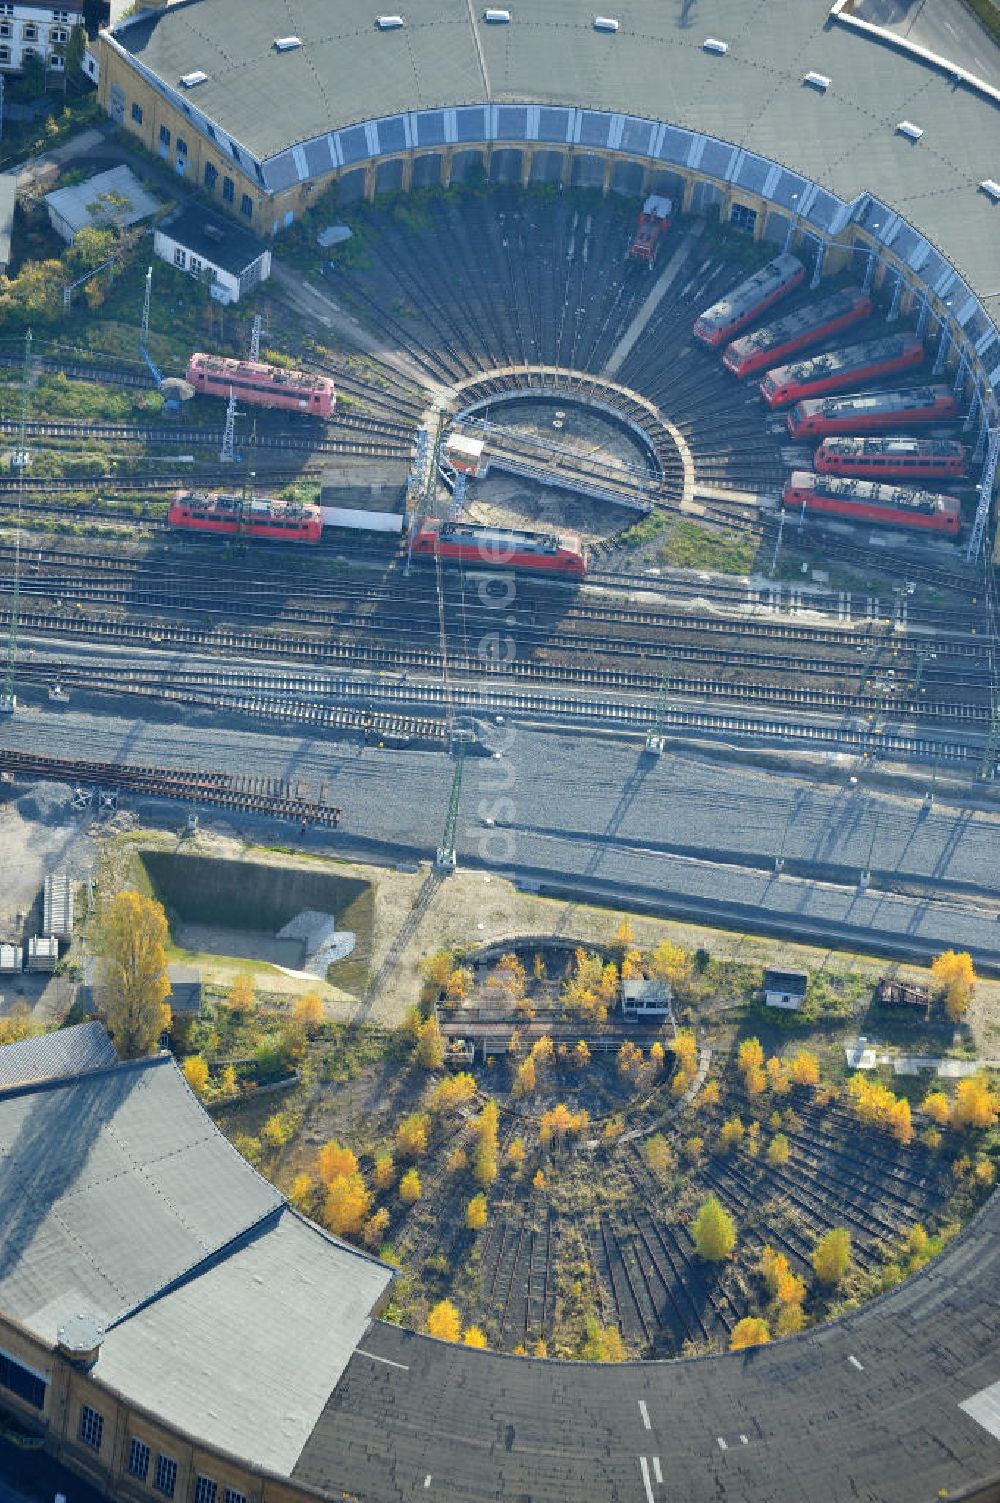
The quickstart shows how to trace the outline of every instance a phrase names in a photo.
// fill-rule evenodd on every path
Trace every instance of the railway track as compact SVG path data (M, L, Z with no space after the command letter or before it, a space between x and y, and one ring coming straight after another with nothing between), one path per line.
M83 423L44 420L28 422L25 431L28 438L66 440L88 444L98 440L142 444L221 448L223 431L206 427L148 427L131 424ZM281 432L266 429L257 433L256 444L258 450L292 451L299 450L329 454L355 455L372 458L408 460L414 446L408 438L336 439L311 433ZM12 419L0 418L0 434L17 435L21 426Z
M125 792L139 796L175 800L194 805L208 805L299 822L303 828L310 826L336 827L342 811L331 804L309 799L307 784L294 786L284 781L216 773L142 766L113 762L94 762L40 756L32 753L0 748L0 778L9 782L44 781L59 782L116 795Z

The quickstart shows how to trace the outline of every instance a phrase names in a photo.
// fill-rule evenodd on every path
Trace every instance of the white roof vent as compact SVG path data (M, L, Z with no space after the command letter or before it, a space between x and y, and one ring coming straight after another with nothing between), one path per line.
M898 123L896 129L898 133L915 142L920 140L924 132L922 128L907 120L903 120Z
M402 16L396 15L382 15L377 18L377 28L383 31L401 28L405 24Z
M593 22L594 29L601 31L614 33L619 30L620 23L618 19L604 16L596 15Z
M825 92L830 86L831 82L831 78L814 71L809 71L804 76L803 82L808 85L820 91Z
M729 44L719 39L712 37L707 37L702 45L705 51L719 55L724 55L728 53L729 48Z
M184 88L189 89L207 80L208 76L204 71L196 70L181 76L180 82Z
M274 38L274 49L279 52L284 52L296 49L302 46L302 40L297 36L286 36Z
M484 16L486 22L492 24L508 24L511 19L511 14L509 10L503 9L486 9Z
M1000 183L988 179L983 181L979 184L979 188L983 192L995 202L1000 202Z

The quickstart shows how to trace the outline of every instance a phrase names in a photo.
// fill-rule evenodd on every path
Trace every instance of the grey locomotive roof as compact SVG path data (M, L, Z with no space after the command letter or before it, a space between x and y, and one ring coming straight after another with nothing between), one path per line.
M221 269L236 275L241 274L264 254L268 248L252 234L230 219L224 219L193 202L177 210L161 223L159 230L191 252Z
M52 1339L62 1318L79 1311L94 1314L104 1326L151 1296L283 1205L283 1198L239 1156L203 1111L170 1056L163 1055L13 1091L0 1096L0 1307L46 1339Z
M286 1208L267 1230L160 1301L155 1302L107 1334L95 1374L152 1411L169 1415L172 1422L242 1457L286 1476L291 1470L369 1322L370 1311L393 1277L390 1268L330 1238Z
M0 1048L0 1091L69 1074L78 1074L116 1064L118 1057L108 1034L98 1021L90 1021L49 1033L43 1034Z
M996 210L976 186L995 174L1000 150L1000 113L992 103L927 64L829 22L826 0L771 0L763 7L736 0L714 0L710 20L659 0L629 0L613 36L593 29L594 8L583 0L553 0L513 10L511 25L489 26L466 0L413 0L405 6L405 27L381 33L375 24L377 9L342 0L186 0L120 26L114 35L144 67L263 162L296 143L366 120L449 106L524 102L614 112L682 127L660 151L667 166L673 140L683 161L690 160L687 130L711 135L750 154L738 161L732 151L710 143L699 163L706 173L763 184L768 170L754 155L778 161L848 204L869 191L924 231L986 300L1000 298L1000 269L995 252ZM896 133L903 118L917 120L925 132L918 146ZM819 71L833 80L825 94L802 86L806 70ZM787 203L806 188L788 175L772 195ZM726 57L712 56L702 46L709 31L730 44ZM275 38L293 30L303 45L283 53L274 50ZM199 69L208 77L191 90L180 88L180 77ZM623 134L623 144L642 150L643 130ZM551 119L556 138L565 141L566 121ZM397 133L402 147L408 138L401 121Z

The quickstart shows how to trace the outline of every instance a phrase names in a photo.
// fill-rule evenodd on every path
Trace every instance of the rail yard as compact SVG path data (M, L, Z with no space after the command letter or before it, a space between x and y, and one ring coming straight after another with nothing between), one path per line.
M161 905L172 959L204 968L202 1010L169 1037L192 1091L285 1205L392 1268L390 1289L323 1394L279 1485L380 1503L405 1496L574 1498L663 1503L662 1457L630 1454L657 1425L652 1385L720 1369L694 1360L789 1337L741 1356L731 1416L712 1419L712 1467L780 1445L754 1413L754 1363L817 1364L829 1344L842 1381L886 1371L886 1292L902 1282L926 1363L958 1364L938 1330L953 1311L974 1324L970 1240L996 1221L1000 952L1000 647L990 508L1000 440L971 367L972 314L953 293L969 344L876 257L875 228L829 264L827 239L809 236L806 184L785 199L786 221L763 237L733 209L729 223L672 177L627 190L455 169L445 184L328 198L274 226L276 275L223 316L200 287L198 337L146 346L160 266L146 275L144 311L108 289L109 322L142 360L41 336L0 353L0 623L8 658L0 721L0 804L24 845L65 846L87 898L62 966L82 987L93 905L111 878ZM607 1363L623 1363L591 1473L556 1432L576 1372L590 1416ZM946 1423L926 1476L942 1487L986 1466ZM749 1500L805 1496L800 1477L729 1479L716 1495ZM216 1503L217 1456L191 1463L184 1503ZM911 1499L863 1458L852 1490L890 1503ZM958 950L976 976L958 1007L936 968ZM441 1439L442 1376L470 1399L452 1440ZM708 1206L734 1228L731 1246L711 1253L699 1225ZM713 1496L710 1467L677 1460L687 1496ZM295 927L328 918L345 949L312 948ZM463 1345L505 1354L488 1394ZM848 1262L827 1280L823 1244L847 1237ZM372 30L410 37L410 18L383 16ZM514 28L511 11L486 11L480 32ZM920 1326L920 1280L943 1300ZM181 75L196 108L209 74ZM977 1391L1000 1376L979 1359Z

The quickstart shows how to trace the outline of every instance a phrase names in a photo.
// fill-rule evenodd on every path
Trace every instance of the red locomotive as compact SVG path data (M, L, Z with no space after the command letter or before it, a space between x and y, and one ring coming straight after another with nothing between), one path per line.
M924 345L914 335L904 334L862 343L769 370L760 383L760 391L769 408L811 398L855 384L912 368L921 364L925 357Z
M672 210L672 202L669 198L658 195L650 195L645 201L636 223L636 227L628 251L628 258L643 263L651 271L658 255L660 241L669 227Z
M856 479L797 471L792 474L783 494L783 505L790 510L805 508L809 513L822 513L853 520L912 529L930 530L956 536L960 529L960 503L956 498L916 489Z
M723 365L740 379L754 374L810 345L831 336L869 316L873 305L869 296L854 288L846 288L738 339L726 348L723 355Z
M240 402L327 418L331 416L335 403L334 382L323 376L259 362L246 361L196 352L189 359L186 377L197 393L228 398L231 390Z
M776 257L701 314L693 326L694 337L713 350L730 341L737 333L779 299L789 293L802 282L806 271L803 265L795 256L783 254Z
M794 437L833 434L852 434L950 420L959 414L958 404L950 389L944 386L925 386L906 389L869 393L854 393L823 399L800 401L790 411L787 418L788 431Z
M490 568L506 568L581 577L587 572L587 554L578 535L542 533L486 527L466 522L443 522L436 519L425 519L418 526L411 543L411 555L416 558L433 558L437 553L443 562Z
M320 507L265 497L244 498L239 495L177 491L168 513L169 526L180 529L211 534L287 542L319 543L323 527Z
M967 450L959 441L939 439L920 439L912 437L867 437L833 436L823 440L815 454L814 464L817 472L872 478L963 478L966 473Z

